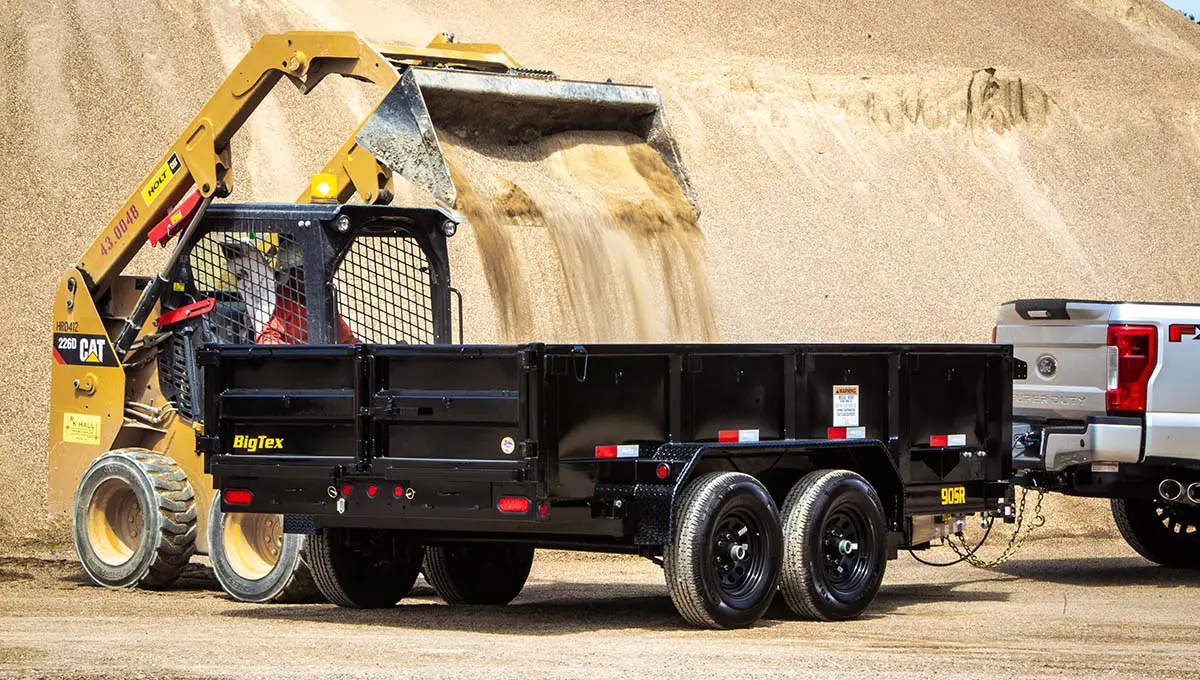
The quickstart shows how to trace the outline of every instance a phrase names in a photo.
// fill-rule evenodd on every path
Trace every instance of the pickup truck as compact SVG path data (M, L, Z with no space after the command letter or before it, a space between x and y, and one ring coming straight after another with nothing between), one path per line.
M1014 469L1031 484L1066 494L1111 499L1111 510L1118 529L1130 546L1145 558L1165 566L1200 568L1200 388L1200 305L1156 302L1120 302L1060 299L1024 299L1001 304L993 341L1013 345L1016 368L1013 395L1014 437Z

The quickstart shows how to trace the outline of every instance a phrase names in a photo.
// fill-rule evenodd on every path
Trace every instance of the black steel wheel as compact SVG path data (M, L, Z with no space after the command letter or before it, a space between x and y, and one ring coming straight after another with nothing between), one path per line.
M461 543L426 547L423 570L426 579L448 604L500 605L509 603L521 592L530 573L535 551L532 546L509 544L477 543Z
M1116 524L1125 541L1137 552L1145 558L1163 566L1185 568L1200 568L1200 507L1158 500L1132 499L1112 499L1111 509Z
M782 547L782 537L778 515L773 500L761 483L747 474L715 472L706 474L689 483L676 503L671 544L664 547L664 565L667 583L673 602L682 616L693 625L710 628L737 628L751 626L763 616L777 588Z
M309 567L319 590L330 601L340 606L354 608L383 608L393 606L410 591L421 568L423 549L421 545L413 543L397 532L389 530L326 528L317 532L309 541Z
M785 544L785 553L782 567L781 590L788 605L799 617L819 620L843 620L858 616L873 600L881 584L886 566L886 521L878 495L866 480L852 472L844 470L822 470L809 473L794 486L785 501L782 515Z

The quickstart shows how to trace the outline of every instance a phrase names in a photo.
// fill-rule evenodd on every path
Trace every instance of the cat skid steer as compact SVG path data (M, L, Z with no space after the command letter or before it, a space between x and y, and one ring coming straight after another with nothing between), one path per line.
M236 599L262 602L306 599L314 595L301 534L283 534L280 515L222 513L196 445L201 419L195 352L202 346L227 344L446 343L451 341L450 320L437 296L449 288L443 236L452 233L462 219L455 210L455 190L438 141L438 130L517 145L544 135L573 130L613 130L631 133L657 149L690 199L690 188L654 88L556 79L550 72L524 69L497 45L457 43L443 35L426 47L371 46L351 32L297 32L262 36L147 174L74 266L63 274L54 299L48 496L52 513L72 513L75 548L86 572L104 586L163 588L175 581L193 554L209 554L221 585ZM335 228L297 216L288 227L266 235L252 230L264 217L287 218L295 204L245 205L214 203L233 191L230 141L271 89L284 78L306 95L330 74L373 83L385 92L379 103L317 174L298 202L388 204L402 180L428 193L438 208L404 210L361 227L334 218ZM158 277L139 277L122 273L137 253L150 244L169 248L171 255ZM435 293L416 283L442 276ZM254 441L252 446L270 450L274 440Z

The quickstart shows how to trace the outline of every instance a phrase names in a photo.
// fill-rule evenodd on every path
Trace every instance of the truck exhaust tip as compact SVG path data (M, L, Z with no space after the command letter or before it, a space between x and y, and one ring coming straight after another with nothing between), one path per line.
M1192 483L1187 488L1186 495L1189 501L1200 506L1200 483Z
M1182 484L1176 480L1168 478L1161 481L1158 487L1158 493L1164 500L1171 501L1178 501L1182 495L1184 490ZM1194 484L1191 486L1198 486Z

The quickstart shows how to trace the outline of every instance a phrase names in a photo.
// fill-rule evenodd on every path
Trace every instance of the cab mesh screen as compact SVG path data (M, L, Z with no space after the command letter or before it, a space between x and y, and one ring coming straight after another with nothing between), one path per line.
M338 311L359 342L385 344L431 344L435 342L433 315L432 285L428 261L417 240L399 235L375 236L364 235L355 240L333 276Z
M294 238L285 234L223 231L208 233L198 241L188 256L191 280L198 298L216 298L216 307L205 317L214 342L222 344L305 344L309 340L301 247Z

